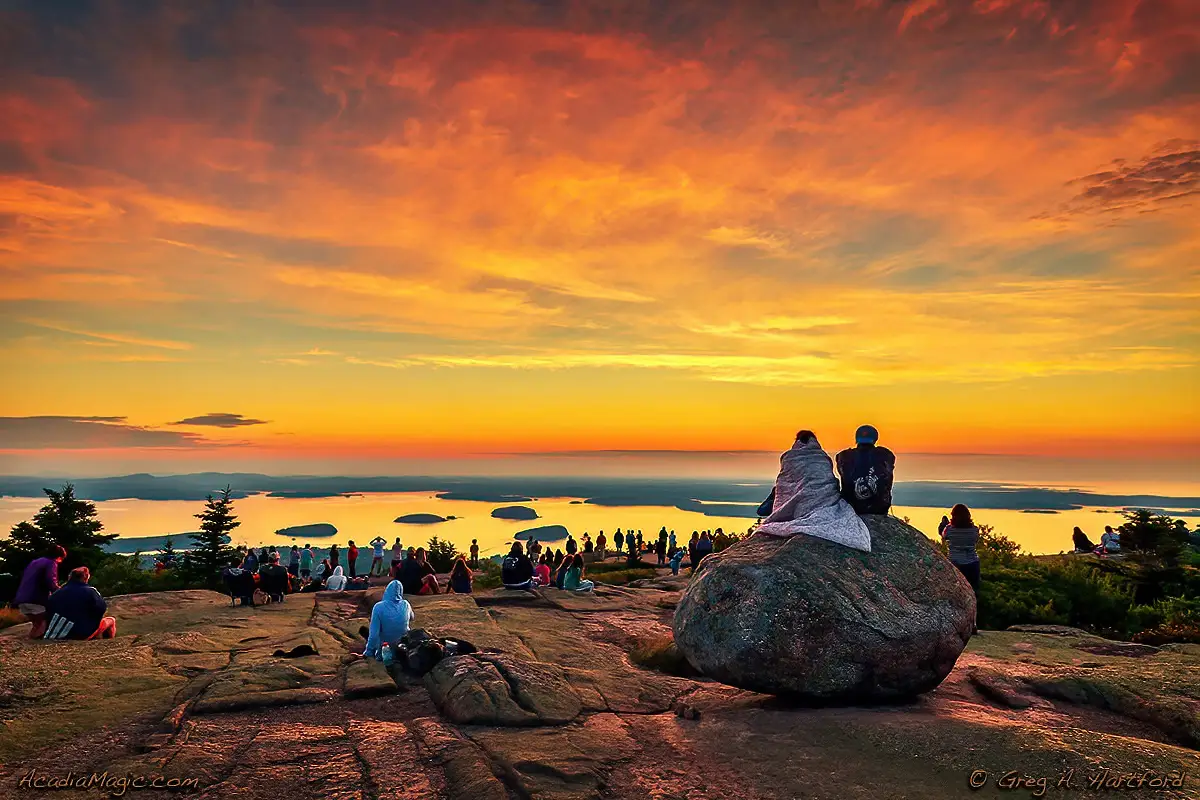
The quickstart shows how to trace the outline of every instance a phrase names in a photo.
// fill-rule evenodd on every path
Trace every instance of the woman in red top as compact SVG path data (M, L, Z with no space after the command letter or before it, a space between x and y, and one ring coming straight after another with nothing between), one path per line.
M353 540L349 540L347 549L348 569L349 578L353 579L357 577L356 570L356 564L359 552Z

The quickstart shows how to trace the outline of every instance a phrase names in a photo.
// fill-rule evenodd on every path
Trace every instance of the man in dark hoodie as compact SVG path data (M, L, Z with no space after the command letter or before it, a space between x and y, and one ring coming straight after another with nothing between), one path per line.
M896 456L886 448L876 446L880 433L871 425L862 425L856 432L856 447L847 449L838 453L835 460L841 480L841 495L859 515L877 514L885 515L890 511Z
M51 595L46 604L48 623L44 639L67 639L84 640L96 638L113 638L116 634L116 619L105 615L107 608L106 602L97 590L89 585L90 573L88 567L79 567L71 571L67 584Z

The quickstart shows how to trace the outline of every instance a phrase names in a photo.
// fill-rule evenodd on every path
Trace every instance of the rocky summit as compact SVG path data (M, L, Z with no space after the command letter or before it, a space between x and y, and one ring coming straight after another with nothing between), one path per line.
M970 637L975 615L974 593L959 572L918 530L893 517L867 516L873 549L869 554L804 534L784 539L759 534L705 559L683 595L674 618L675 641L689 662L703 674L730 685L816 704L848 704L903 700L934 689L949 674Z
M1010 772L1056 782L1066 774L1080 787L1099 775L1184 775L1186 783L1150 793L1168 800L1197 797L1199 768L1200 647L1130 648L1073 630L986 632L973 639L943 683L910 703L852 707L805 707L696 676L671 643L671 622L686 577L659 577L629 588L601 585L592 594L498 592L411 598L418 624L433 634L470 641L480 652L447 659L423 679L399 676L351 654L364 645L359 631L380 591L291 595L283 604L244 608L213 592L187 591L110 598L121 632L115 640L53 643L27 640L24 624L0 632L0 798L102 797L111 793L21 788L22 779L98 773L192 781L193 791L129 790L125 797L263 800L672 800L855 800L1025 797L997 786ZM986 774L985 788L971 791L970 776Z

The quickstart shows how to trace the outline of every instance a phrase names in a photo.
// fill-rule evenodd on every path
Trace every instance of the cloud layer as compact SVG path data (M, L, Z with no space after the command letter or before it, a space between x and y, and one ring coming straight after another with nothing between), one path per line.
M1150 439L1197 420L1183 398L1198 386L1197 142L1200 125L1200 11L1193 2L962 0L630 4L456 2L432 4L83 4L18 3L0 14L8 57L0 69L0 369L34 378L86 372L139 421L237 428L262 422L219 413L185 419L184 399L157 389L174 381L214 408L250 402L308 442L362 441L401 398L411 424L388 427L394 442L472 439L471 422L441 417L448 396L489 387L479 429L575 448L582 424L612 431L614 448L649 442L637 424L668 430L652 446L721 449L710 432L739 424L723 386L777 390L767 424L783 424L784 408L837 417L846 402L831 390L890 386L898 424L995 441L1046 425L1045 409L1028 407L1029 378L1061 409L1102 394L1105 411L1062 418L1082 438L1119 423ZM638 388L621 409L584 409L589 393L608 382ZM50 389L2 409L19 416L59 409ZM537 399L572 375L572 398L551 412ZM987 385L1005 396L956 405L957 387Z

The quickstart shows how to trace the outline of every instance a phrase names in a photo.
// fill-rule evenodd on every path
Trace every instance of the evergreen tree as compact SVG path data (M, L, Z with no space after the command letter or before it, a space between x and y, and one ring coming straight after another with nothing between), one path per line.
M216 498L211 494L207 496L204 511L194 516L200 520L200 532L189 534L194 543L185 560L187 571L195 578L211 586L217 586L223 568L231 565L236 557L234 549L229 546L231 532L241 524L233 513L233 502L231 496L231 488L227 485Z
M0 571L19 576L29 562L48 553L55 545L64 547L69 555L60 566L60 575L64 576L76 567L85 565L94 570L111 557L101 546L116 538L116 534L104 534L94 503L76 498L73 485L68 483L61 490L43 489L50 501L36 513L32 522L21 522L12 528L8 539L0 542Z
M158 561L166 567L171 567L175 565L178 558L178 553L174 546L173 537L167 535L158 553Z

